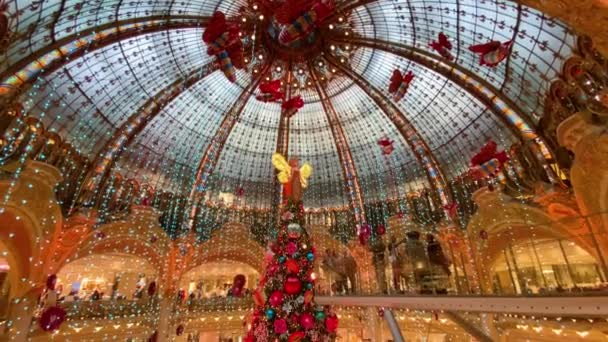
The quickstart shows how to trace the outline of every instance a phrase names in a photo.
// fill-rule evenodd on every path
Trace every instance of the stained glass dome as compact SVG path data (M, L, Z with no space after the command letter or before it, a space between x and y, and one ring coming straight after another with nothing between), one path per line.
M113 171L136 182L187 196L197 185L196 176L199 165L206 168L205 199L216 204L224 194L242 192L241 206L263 209L273 207L274 173L269 159L276 150L311 163L316 168L305 201L310 208L351 207L353 199L347 184L350 172L360 192L360 205L434 188L429 172L440 172L445 182L465 172L470 158L490 138L505 147L533 132L544 110L542 96L575 45L575 37L567 27L535 10L511 1L339 1L333 14L318 31L312 54L301 59L297 49L279 54L266 37L268 22L254 1L174 1L88 2L70 0L59 2L7 1L10 10L24 13L10 25L13 32L30 31L8 47L2 67L2 93L23 98L27 113L39 117L47 128L65 138L83 155L95 161L117 142L116 133L127 123L148 110L152 112L113 156ZM235 83L230 82L217 67L215 57L208 55L201 36L209 19L216 10L242 25L247 68L237 71ZM270 69L263 77L293 80L283 88L304 98L305 106L288 123L281 119L281 104L256 101L255 91L248 88L266 63ZM481 66L478 55L466 49L473 44L513 40L510 56L495 68ZM385 107L394 106L425 145L435 171L424 165ZM387 91L393 69L409 70L416 76L406 96L397 103ZM445 60L429 46L443 32L454 44L453 61ZM384 156L377 143L383 136L394 141L394 153ZM351 71L346 72L331 65L336 62ZM205 158L210 149L214 149L211 159ZM235 115L233 122L223 122L231 115ZM324 96L332 109L323 106ZM244 96L243 103L233 107Z

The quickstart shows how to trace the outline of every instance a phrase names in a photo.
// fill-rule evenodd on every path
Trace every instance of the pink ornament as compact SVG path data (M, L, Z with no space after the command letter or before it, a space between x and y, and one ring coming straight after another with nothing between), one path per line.
M288 254L292 255L297 252L298 248L296 243L292 242L289 242L287 245L286 250Z
M309 313L303 313L300 317L299 321L301 326L306 330L309 330L313 328L314 326L314 317Z
M273 307L277 307L283 304L284 297L282 292L277 290L278 291L274 291L269 298L269 302Z
M277 334L282 334L286 332L287 332L287 322L283 319L278 319L273 322L274 327L274 332Z

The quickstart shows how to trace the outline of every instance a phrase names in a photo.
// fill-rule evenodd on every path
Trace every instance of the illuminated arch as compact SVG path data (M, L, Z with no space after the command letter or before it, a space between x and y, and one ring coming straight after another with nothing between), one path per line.
M196 246L191 260L184 272L185 273L202 264L216 261L227 260L244 263L250 266L261 274L263 270L263 265L265 250L258 242L249 237L249 228L243 224L234 222L225 224L221 229L216 230L210 239Z

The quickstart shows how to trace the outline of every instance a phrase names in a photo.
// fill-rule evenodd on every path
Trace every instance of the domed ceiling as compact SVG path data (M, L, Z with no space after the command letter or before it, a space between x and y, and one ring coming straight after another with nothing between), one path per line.
M119 148L113 170L140 182L188 196L194 188L205 192L206 199L217 202L221 193L243 192L242 205L259 208L271 208L276 190L270 156L277 150L311 163L315 169L304 201L309 208L352 206L354 190L364 204L435 186L429 172L440 172L445 182L465 172L470 158L490 137L504 147L531 134L543 111L543 96L574 45L575 36L560 23L513 1L436 0L336 1L334 11L315 31L308 45L282 47L271 38L272 13L263 1L184 0L180 1L53 1L7 0L9 12L21 15L9 25L15 36L0 70L0 95L21 96L29 115L40 117L49 129L57 132L93 161L113 144L126 123L151 111ZM237 70L235 83L228 80L200 37L215 11L240 24L247 67ZM256 100L258 78L283 80L282 91L301 96L305 104L291 119L281 119L281 104ZM495 41L505 42L513 39L511 54L496 67L482 66L469 46ZM397 102L387 90L394 69L413 72L414 78L405 97ZM429 45L443 32L452 43L453 61L445 59ZM412 139L419 139L433 161L434 171L412 149ZM377 142L384 137L394 141L394 152L385 156ZM407 136L395 118L397 111L415 137Z

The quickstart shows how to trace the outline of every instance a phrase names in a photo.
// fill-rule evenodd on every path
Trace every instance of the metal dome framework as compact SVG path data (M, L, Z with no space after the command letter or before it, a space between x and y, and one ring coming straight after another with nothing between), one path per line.
M230 83L216 67L200 38L206 22L216 9L237 17L239 7L251 5L244 1L107 1L99 2L10 0L9 11L23 13L10 29L17 34L0 69L0 96L21 98L30 116L38 116L50 130L68 138L79 151L92 159L111 160L107 167L152 186L187 195L203 188L207 200L218 201L220 194L245 189L241 205L258 208L271 208L275 191L270 157L276 149L314 164L315 172L304 200L310 208L363 207L365 203L403 196L412 191L445 187L466 169L470 157L490 137L504 147L519 139L537 139L533 128L542 115L544 94L575 46L575 36L566 26L536 11L511 1L437 0L356 1L337 2L338 9L348 9L349 36L338 28L325 39L326 46L349 47L349 63L336 65L336 56L328 48L321 62L338 70L328 83L309 77L310 87L291 87L290 91L303 97L306 105L293 119L282 119L280 105L260 102L251 97L257 74L239 70L236 83ZM471 44L515 39L512 55L496 68L479 67L477 56L466 49ZM409 69L417 76L406 97L396 104L386 90L391 73L394 68ZM442 61L427 45L443 31L455 42L455 63ZM405 119L426 150L419 152L412 148L412 136L399 129L399 114ZM376 141L385 135L395 141L395 152L388 157L382 156ZM308 75L321 74L316 64L304 65ZM258 61L274 71L283 61ZM293 76L303 67L291 65ZM437 172L436 181L429 174Z

